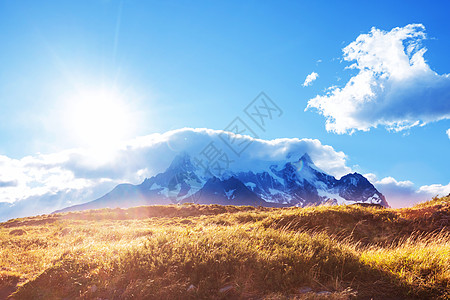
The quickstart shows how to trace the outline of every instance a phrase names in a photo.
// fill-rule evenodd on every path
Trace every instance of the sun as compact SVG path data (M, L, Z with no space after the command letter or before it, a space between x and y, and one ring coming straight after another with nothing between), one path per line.
M106 148L114 146L133 134L136 120L133 117L133 111L130 103L128 103L121 93L115 89L110 89L100 88L81 91L71 98L67 106L64 117L70 136L78 145L93 148Z

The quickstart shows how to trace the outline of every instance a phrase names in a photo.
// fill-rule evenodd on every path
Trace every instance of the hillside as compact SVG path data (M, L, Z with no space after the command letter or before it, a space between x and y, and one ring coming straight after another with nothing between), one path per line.
M103 209L80 212L72 212L10 220L0 224L0 299L12 295L11 299L355 299L450 299L450 197L446 196L406 209L387 209L366 205L271 208L245 206L195 205L150 206L125 209Z

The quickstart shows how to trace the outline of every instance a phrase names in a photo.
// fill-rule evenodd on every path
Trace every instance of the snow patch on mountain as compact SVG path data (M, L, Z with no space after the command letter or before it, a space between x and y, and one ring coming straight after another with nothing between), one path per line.
M355 201L348 200L343 198L337 194L332 193L329 191L325 190L321 190L319 189L318 191L319 195L325 199L325 201L332 200L336 200L336 204L339 205L344 205L353 204L354 202Z
M225 193L228 199L234 199L234 192L237 190L235 189L231 189L227 191L225 191Z

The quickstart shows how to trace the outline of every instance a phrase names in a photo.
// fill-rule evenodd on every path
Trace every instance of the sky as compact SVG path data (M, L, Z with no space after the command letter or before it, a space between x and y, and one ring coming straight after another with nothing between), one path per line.
M134 143L142 137L172 132L184 127L223 130L237 117L245 117L245 108L263 91L283 113L262 130L247 119L260 139L269 140L283 138L317 140L345 156L345 169L362 173L396 206L407 206L435 195L450 193L450 151L450 59L448 52L450 46L448 14L450 4L445 1L377 1L362 5L360 1L128 1L91 0L87 1L24 1L0 0L0 197L0 201L11 203L45 196L54 199L70 190L83 199L99 196L120 180L136 183L149 173L123 174L119 178L107 173L93 179L76 172L65 164L74 153L88 153L91 161L105 164L114 158L115 149ZM50 161L54 169L36 167L36 162ZM89 194L83 194L84 188L90 188Z

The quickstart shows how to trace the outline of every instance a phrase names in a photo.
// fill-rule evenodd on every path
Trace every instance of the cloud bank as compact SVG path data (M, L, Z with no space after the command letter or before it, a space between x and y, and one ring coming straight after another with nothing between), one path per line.
M314 72L310 73L312 74L307 75L307 76L303 84L302 83L303 87L305 87L310 86L314 80L315 81L319 76L318 73Z
M450 74L440 75L433 71L426 62L424 56L427 49L421 45L422 40L426 39L425 28L422 24L411 24L404 27L397 27L388 32L374 28L367 34L360 34L356 40L343 49L343 60L354 63L347 67L358 72L342 87L331 87L326 95L318 95L314 98L309 100L306 110L315 109L326 118L326 130L340 134L352 133L358 130L367 132L371 127L384 126L389 130L401 131L418 125L422 126L428 123L450 118Z
M339 152L315 139L282 139L268 140L254 139L248 136L236 135L218 130L185 128L160 134L154 134L137 138L105 154L87 149L74 149L52 154L29 156L19 159L13 159L6 156L0 156L0 220L16 217L46 213L68 206L93 200L110 191L115 185L126 182L138 185L145 179L165 170L178 153L185 152L195 157L208 145L212 142L232 160L229 168L234 171L244 170L250 166L254 170L266 168L271 162L284 160L288 157L298 159L307 151L318 167L339 178L352 170L346 166L346 157L343 152ZM228 141L236 144L250 143L249 147L238 156L224 143Z
M370 180L381 193L385 195L391 207L396 208L409 206L428 200L436 196L444 196L450 194L450 182L446 185L437 184L429 185L425 185L418 188L410 181L398 181L392 177L385 177L380 180L372 173L363 175Z

